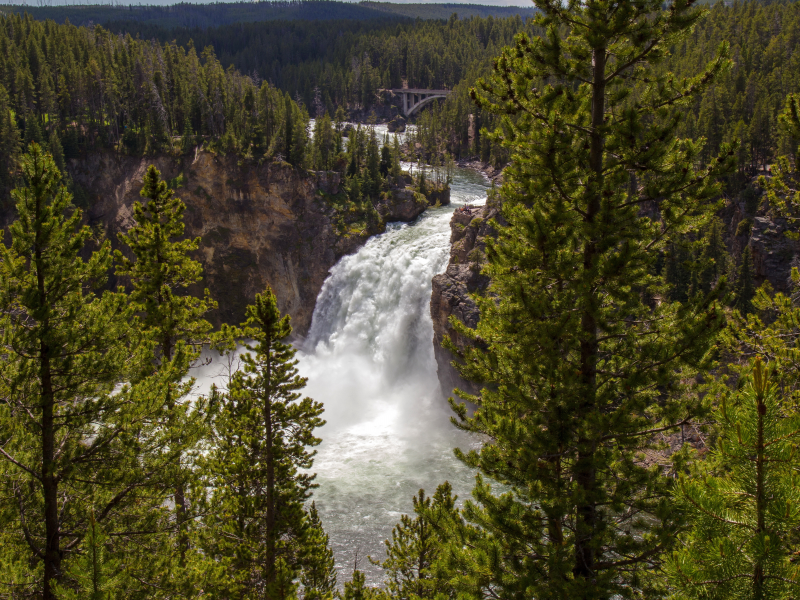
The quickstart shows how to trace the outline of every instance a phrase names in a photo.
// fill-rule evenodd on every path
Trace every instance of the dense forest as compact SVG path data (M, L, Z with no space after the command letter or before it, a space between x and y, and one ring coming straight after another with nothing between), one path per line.
M197 48L212 46L223 65L233 64L239 71L261 77L313 107L317 93L321 97L323 107L330 112L340 105L372 107L378 101L377 90L381 88L402 88L404 83L410 88L451 89L461 81L474 81L476 73L485 72L502 47L510 43L516 32L530 30L519 16L500 19L492 17L460 20L452 13L447 21L397 22L326 22L308 21L244 23L211 29L166 29L156 26L143 26L122 22L109 23L108 28L118 32L129 32L144 39L156 39L163 43L175 40L180 45L186 45L191 40Z
M216 29L141 29L139 35L9 14L0 17L0 194L9 219L0 253L0 598L270 598L420 599L619 598L791 599L798 596L800 503L798 488L798 268L800 100L798 93L798 4L748 2L705 9L688 0L564 3L538 0L535 19L481 17L428 21L228 24ZM376 198L405 178L399 162L411 154L434 163L473 156L506 168L488 203L501 212L477 264L491 284L475 297L481 315L476 329L453 319L452 326L473 344L463 350L446 340L461 375L481 389L476 395L454 390L452 422L485 442L456 456L478 473L472 496L460 509L446 481L429 497L421 490L386 542L384 588L370 589L356 565L348 582L339 581L329 540L313 502L313 458L325 407L303 394L288 322L269 288L251 300L245 322L214 329L207 318L216 300L187 291L204 277L194 255L201 241L184 237L184 206L153 166L146 171L141 196L118 251L83 222L84 192L69 180L66 165L98 150L145 156L188 153L198 146L251 161L281 161L298 170L339 171L350 203ZM457 92L421 115L405 149L366 126L346 129L347 111L383 103L377 90L402 84L452 88ZM790 243L795 261L783 290L756 283L749 230L757 219ZM203 350L219 353L231 367L223 384L195 398L190 368L203 361ZM733 237L722 220L733 210L742 215ZM127 285L110 291L105 282L112 273ZM687 428L704 443L688 443Z
M535 9L531 7L485 6L470 4L426 4L361 1L357 3L334 0L290 0L286 1L228 2L210 4L178 3L161 6L149 3L124 6L104 5L78 5L34 6L7 5L0 10L4 12L28 13L38 20L53 20L62 24L67 20L76 25L106 24L113 21L152 25L169 28L206 28L235 23L278 20L356 20L447 19L455 11L464 17L509 17L520 14L523 18L533 16Z

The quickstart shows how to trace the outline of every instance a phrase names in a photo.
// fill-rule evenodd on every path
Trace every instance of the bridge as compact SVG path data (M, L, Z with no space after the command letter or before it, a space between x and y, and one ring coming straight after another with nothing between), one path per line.
M407 118L424 106L430 103L437 98L445 98L453 92L450 90L411 89L393 89L392 92L403 97L403 113Z

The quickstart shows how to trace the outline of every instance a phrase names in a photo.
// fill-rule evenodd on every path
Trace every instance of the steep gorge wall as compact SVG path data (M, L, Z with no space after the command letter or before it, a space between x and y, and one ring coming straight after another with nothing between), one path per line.
M441 389L445 395L450 395L455 387L471 393L477 393L479 389L475 384L464 380L452 365L455 357L450 351L442 347L443 337L448 336L459 351L465 349L472 342L455 331L448 321L452 315L470 328L476 328L479 318L479 310L469 294L485 291L489 284L489 278L480 273L485 259L485 246L486 238L495 234L488 221L499 217L499 206L489 199L486 206L470 209L457 209L451 220L451 250L449 262L445 272L434 277L432 281L432 294L430 306L434 329L434 350Z
M101 226L116 248L120 246L115 235L133 225L132 204L139 199L143 176L149 164L155 164L164 178L177 187L175 192L186 204L185 222L187 236L202 238L197 257L203 264L205 275L204 283L220 306L210 318L215 322L240 323L246 306L268 283L275 292L282 312L291 314L296 334L304 336L310 325L317 295L331 267L344 255L354 251L372 235L382 232L385 221L414 219L428 206L408 190L394 190L390 198L375 205L381 220L357 231L344 231L338 226L336 207L325 197L338 194L340 181L338 173L316 173L294 168L285 163L243 161L198 150L187 156L130 157L108 152L95 154L70 162L68 169L73 179L89 192L90 202L87 217L93 227Z
M458 349L464 350L472 342L452 329L448 319L453 316L471 328L476 328L479 318L479 310L469 294L486 291L490 282L487 276L479 274L485 260L484 252L486 237L496 235L487 222L493 218L499 220L499 201L495 200L469 212L456 210L451 220L451 253L446 272L433 278L432 295L430 307L434 328L434 349L442 392L449 395L457 387L474 394L480 389L475 384L463 380L451 363L455 358L452 353L441 346L444 337L448 335ZM790 239L786 234L790 226L785 220L771 216L766 198L752 184L749 190L727 200L720 214L725 226L724 238L729 252L733 258L735 271L745 247L749 246L752 252L755 283L759 285L768 281L776 292L790 293L794 290L790 275L792 267L800 267L800 241ZM743 198L749 193L759 196L751 207ZM735 282L728 280L729 291Z

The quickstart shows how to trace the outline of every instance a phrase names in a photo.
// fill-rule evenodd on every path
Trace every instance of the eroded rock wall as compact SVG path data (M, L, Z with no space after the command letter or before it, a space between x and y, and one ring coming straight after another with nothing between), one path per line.
M243 161L198 150L193 154L181 157L130 157L108 152L95 154L70 162L70 175L90 194L89 223L101 227L118 248L116 234L129 228L133 223L132 204L139 199L143 176L149 164L155 164L186 205L186 235L202 238L197 257L202 263L206 274L204 283L220 306L210 318L216 322L238 323L242 321L246 305L269 284L276 293L281 311L291 315L296 334L304 335L309 329L317 295L330 269L340 257L354 251L372 235L383 230L386 220L412 220L428 206L398 192L376 207L382 219L356 233L336 227L336 209L324 196L338 194L340 182L338 173L315 173L294 168L285 163Z
M490 220L498 217L498 207L489 202L486 206L470 209L457 209L451 220L451 250L449 263L445 272L434 277L432 282L431 313L434 329L434 349L441 391L446 395L450 395L455 387L475 394L479 389L474 383L463 380L452 365L455 356L441 345L444 337L448 335L458 349L464 350L471 342L455 331L449 322L449 318L453 316L471 328L476 328L479 318L479 310L469 294L483 291L488 287L489 279L480 272L485 259L485 242L487 237L495 235L489 224Z

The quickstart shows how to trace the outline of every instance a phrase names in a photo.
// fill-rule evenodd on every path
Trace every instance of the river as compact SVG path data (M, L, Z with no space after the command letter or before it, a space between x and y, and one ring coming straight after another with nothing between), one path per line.
M340 584L349 579L356 562L372 586L382 582L383 571L369 562L366 557L385 559L385 543L402 514L412 512L412 498L422 487L431 496L439 483L449 480L461 503L471 491L475 474L453 456L453 447L468 449L479 442L450 424L451 411L438 383L433 348L433 331L430 313L431 279L445 269L449 258L450 220L454 209L465 204L482 205L491 184L482 174L456 167L451 188L451 205L427 210L414 223L389 223L386 232L370 239L356 253L343 257L332 269L317 298L311 328L305 339L297 343L300 374L308 378L305 394L324 404L327 424L315 432L323 440L311 470L317 474L313 497L335 554ZM378 137L382 140L386 126L377 126ZM207 388L211 378L205 377L199 388Z

